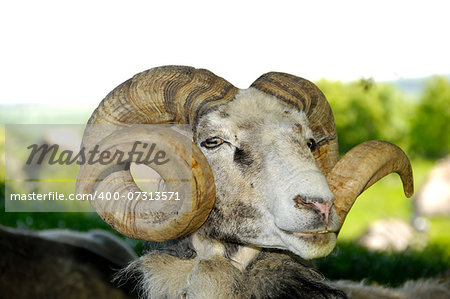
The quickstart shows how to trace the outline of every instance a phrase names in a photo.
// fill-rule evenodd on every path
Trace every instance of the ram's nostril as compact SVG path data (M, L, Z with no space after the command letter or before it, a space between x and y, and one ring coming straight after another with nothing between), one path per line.
M313 203L315 209L319 211L324 216L325 220L326 223L328 224L331 208L333 204L332 202L326 201L328 202L317 203Z
M303 198L299 195L295 196L297 197L293 197L295 198L293 199L295 203L300 204L304 204L305 202Z
M305 196L297 195L298 196L294 197L294 201L299 204L306 205L313 205L317 203L322 204L324 200L321 198L313 198Z
M298 196L294 197L294 202L297 204L295 205L299 205L307 207L314 207L313 202L309 197L297 195Z
M325 222L328 223L328 221L331 209L333 202L329 201L326 201L321 198L312 198L304 196L298 195L293 199L296 204L296 206L301 206L319 211L323 216L325 218Z

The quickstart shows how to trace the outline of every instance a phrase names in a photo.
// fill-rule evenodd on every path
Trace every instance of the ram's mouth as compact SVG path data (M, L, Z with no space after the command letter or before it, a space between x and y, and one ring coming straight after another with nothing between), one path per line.
M297 237L307 237L313 235L325 235L333 232L326 230L321 230L323 231L306 232L292 232L293 235Z
M304 244L309 244L315 248L320 247L329 248L330 244L334 244L336 240L336 232L332 230L327 230L305 231L290 231L282 230L287 235L290 242L304 242Z
M322 230L321 231L303 232L287 232L296 238L315 243L327 243L330 239L332 235L336 235L336 231Z
M335 230L325 230L307 231L297 231L299 232L294 231L290 231L282 229L280 230L284 232L284 233L292 235L298 237L307 237L315 235L322 236L330 234L335 234L338 232Z
M292 234L298 238L307 238L316 237L316 238L320 237L324 237L328 235L329 234L334 233L336 233L331 231L325 230L319 230L321 231L307 232L291 232L291 234Z

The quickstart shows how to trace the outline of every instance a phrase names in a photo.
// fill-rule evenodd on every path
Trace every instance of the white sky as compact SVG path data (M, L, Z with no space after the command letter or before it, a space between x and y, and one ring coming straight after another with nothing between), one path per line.
M346 80L371 77L378 81L450 73L450 1L244 1L193 1L110 1L24 1L1 1L0 10L0 103L59 103L67 105L96 105L110 90L136 73L159 65L178 64L206 68L241 88L245 88L264 72L279 71L290 73L312 80L323 78Z

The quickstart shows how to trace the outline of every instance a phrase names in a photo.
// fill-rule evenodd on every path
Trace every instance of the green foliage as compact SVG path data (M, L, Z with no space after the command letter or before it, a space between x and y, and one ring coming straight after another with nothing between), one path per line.
M367 140L380 139L395 143L411 154L417 157L434 158L442 157L450 153L450 83L448 78L436 76L429 79L425 85L425 89L416 102L405 97L394 84L382 83L375 83L371 80L363 80L347 83L335 81L320 80L317 84L326 96L332 108L339 137L340 153L346 152L354 146Z
M420 102L415 109L411 122L410 143L410 147L414 149L414 153L425 157L432 158L442 157L450 153L450 81L443 77L434 77L427 82L426 87Z
M345 83L333 81L322 80L316 83L324 93L329 101L333 111L339 139L340 153L346 152L354 146L364 141L376 139L380 139L392 142L401 145L406 145L407 141L405 137L408 131L408 124L406 116L411 109L410 105L393 85L387 84L377 84L370 80L361 80L357 82Z

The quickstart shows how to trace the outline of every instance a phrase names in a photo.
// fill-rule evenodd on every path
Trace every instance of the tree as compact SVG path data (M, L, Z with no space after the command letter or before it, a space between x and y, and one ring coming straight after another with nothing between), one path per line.
M406 102L400 93L393 85L376 83L370 79L362 79L362 80L349 83L336 82L324 80L316 82L326 96L332 108L338 133L340 152L342 153L347 151L356 145L367 140L378 139L386 140L400 145L404 147L408 144L407 139L408 128L407 115L410 109L410 105Z
M434 77L427 81L424 92L416 108L411 120L411 138L410 147L416 153L429 158L438 158L450 154L450 83L448 79L444 77Z

